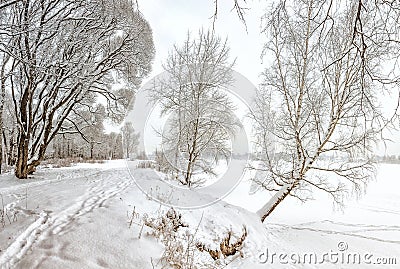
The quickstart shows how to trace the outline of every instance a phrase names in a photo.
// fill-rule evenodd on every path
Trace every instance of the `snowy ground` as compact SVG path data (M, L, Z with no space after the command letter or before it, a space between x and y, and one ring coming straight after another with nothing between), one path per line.
M139 239L141 217L146 214L153 215L168 209L151 200L141 192L130 175L124 161L111 161L103 164L82 165L66 168L39 170L32 179L19 181L11 175L1 175L0 180L0 205L7 214L0 226L0 268L152 268L152 261L155 269L165 247L160 242L143 232L143 236ZM400 165L380 165L377 181L370 184L367 194L358 201L350 201L343 212L333 212L330 200L322 195L314 201L303 204L291 199L285 201L268 219L263 226L254 213L270 196L266 193L248 194L250 182L243 180L231 194L211 206L194 210L179 210L192 231L198 229L195 238L215 248L221 236L231 228L238 235L241 231L242 225L246 225L249 232L243 251L244 258L236 256L225 261L230 263L224 268L398 268L400 263L400 202L399 183ZM144 182L153 180L150 170L140 169L133 174ZM194 201L215 199L212 193L195 194L185 197ZM203 252L196 261L201 269L214 261ZM349 264L342 258L360 256L360 264ZM157 196L167 202L170 197L161 195L166 190L160 182ZM375 263L390 262L387 258L396 258L397 265L371 265ZM330 254L332 260L338 259L337 263L320 262ZM304 258L311 259L295 265L293 259L300 260ZM134 224L128 227L134 209Z
M400 268L400 194L398 190L400 186L400 165L392 164L380 164L378 170L377 180L372 182L368 186L367 193L359 199L349 200L343 210L334 210L331 200L322 193L315 193L315 200L304 204L293 198L286 199L268 218L265 225L268 236L268 249L263 251L263 255L260 259L266 268L272 264L274 268ZM256 205L260 203L267 194L258 193L251 197L247 198L248 209L254 211L258 209ZM332 256L331 260L337 262L334 264L322 262L326 253ZM305 257L308 262L301 264L293 264L292 256L297 262ZM237 204L237 195L233 195L229 202ZM243 188L247 184L243 182L239 188ZM277 253L272 261L271 254ZM283 253L282 260L277 256ZM308 261L312 255L312 263Z

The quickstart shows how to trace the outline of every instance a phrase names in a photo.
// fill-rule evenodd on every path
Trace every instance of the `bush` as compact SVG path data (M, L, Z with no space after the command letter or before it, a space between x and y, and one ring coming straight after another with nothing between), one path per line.
M247 234L247 229L243 225L243 232L241 236L236 236L231 229L224 237L223 236L218 249L213 249L198 241L195 238L201 222L201 219L194 232L189 230L189 226L182 220L182 215L171 208L164 214L159 213L157 217L148 217L146 214L143 218L144 225L152 229L151 235L161 240L165 248L161 258L158 264L161 263L161 268L170 268L189 269L208 268L212 269L225 268L227 264L233 260L228 261L224 259L239 253L243 257L242 251ZM212 259L206 257L207 255L202 256L201 252L207 252ZM153 269L155 267L152 260Z
M142 160L144 161L139 161L137 165L137 168L149 168L154 169L156 165L154 161L148 160Z

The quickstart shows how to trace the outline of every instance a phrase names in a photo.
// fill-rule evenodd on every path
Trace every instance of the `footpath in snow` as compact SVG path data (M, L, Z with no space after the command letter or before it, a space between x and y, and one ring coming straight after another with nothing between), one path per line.
M163 243L145 234L139 239L141 217L168 210L169 206L162 206L142 192L130 174L124 161L112 161L104 164L57 169L45 169L38 172L35 177L26 181L18 181L7 175L2 176L0 187L4 207L9 213L10 220L5 219L4 227L0 223L0 268L150 268L159 268L157 263L164 251ZM399 186L395 175L400 173L400 165L383 165L379 168L378 181L371 183L366 195L359 200L350 202L344 211L333 212L330 200L323 196L315 196L316 200L304 204L292 199L285 201L262 225L255 213L270 196L267 192L248 195L251 183L245 178L223 201L216 201L211 193L194 192L185 197L173 196L165 182L160 182L149 169L136 169L134 175L140 186L155 187L152 194L167 203L174 199L186 199L189 204L200 201L212 201L210 206L189 210L181 209L182 217L192 231L196 230L196 239L214 248L218 247L218 239L230 229L235 233L240 233L244 224L249 232L243 248L243 258L236 256L223 268L365 268L364 259L357 264L323 262L324 253L369 256L368 268L396 268L400 263L400 195L396 191ZM196 261L200 266L214 261L204 252ZM397 265L377 265L383 258L397 258ZM303 261L299 264L290 259L291 255L297 259L304 257L318 260ZM286 255L286 260L277 258L279 254ZM133 213L134 224L129 226Z

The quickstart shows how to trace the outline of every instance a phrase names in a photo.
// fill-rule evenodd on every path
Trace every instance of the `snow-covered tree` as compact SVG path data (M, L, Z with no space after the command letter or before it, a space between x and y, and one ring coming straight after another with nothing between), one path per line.
M12 166L15 164L16 158L17 133L18 128L13 109L12 100L10 93L6 91L4 97L3 110L1 114L2 118L1 117L2 123L2 142L3 140L2 147L3 147L2 152L3 152L2 161L8 166Z
M10 37L6 35L6 31L0 33L0 93L0 133L3 134L4 126L3 116L6 103L6 81L10 74L10 70L7 67L11 59L10 55L4 52L4 48L10 45L11 41ZM0 24L2 25L7 24L11 17L11 11L5 8L16 3L16 1L0 2ZM1 165L3 162L3 157L5 150L4 146L6 142L4 139L3 135L0 135L0 174L1 172Z
M393 107L394 114L387 117L379 107L378 95L391 91L391 86L399 82L398 65L400 46L399 4L383 1L379 7L371 1L352 1L344 4L340 1L278 1L265 16L265 32L268 38L265 48L265 56L272 60L272 64L264 73L264 82L257 98L252 115L257 124L259 159L263 162L256 168L260 171L254 180L259 185L268 190L277 192L259 212L262 221L290 194L304 201L312 197L313 189L327 192L337 204L342 204L344 196L351 191L357 194L361 193L369 180L374 176L374 167L371 159L374 142L381 137L382 131L392 123L398 112L398 104Z
M98 104L88 110L83 109L79 109L80 105L79 103L72 112L70 116L66 120L66 121L60 129L57 135L66 135L71 137L71 134L77 134L74 136L72 136L74 139L80 141L80 148L85 148L88 153L89 151L88 157L93 160L95 147L101 145L104 139L104 126L103 124L105 120L105 108L102 104Z
M232 82L232 64L229 60L229 49L226 42L209 31L200 31L198 37L194 38L189 35L182 46L174 46L164 66L167 75L155 83L151 91L152 100L160 103L163 115L169 115L169 119L162 132L163 153L171 163L175 170L179 174L178 178L182 183L190 186L193 183L191 179L193 174L198 171L209 173L213 173L212 167L218 157L227 157L230 153L229 141L234 133L237 123L233 114L234 107L226 93L220 89L229 86Z
M10 6L11 6L23 0L1 0L0 3L0 10L3 10Z
M137 148L139 144L139 138L140 134L136 132L135 131L132 122L125 122L122 128L123 143L124 151L126 158L130 158L135 157L133 156L137 154Z
M18 126L18 151L15 173L18 178L26 178L44 158L48 145L60 131L68 127L82 110L90 111L100 99L106 103L106 114L116 120L122 120L128 101L144 76L149 73L154 52L151 29L140 13L136 11L134 1L129 0L95 1L42 0L44 1L19 1L4 8L11 14L8 22L2 25L0 31L1 38L5 36L12 37L8 46L1 46L1 52L11 57L7 66L12 72L12 76L7 77L5 82L12 96L15 116ZM124 85L123 89L114 85Z
M105 146L106 154L106 158L111 159L122 159L124 156L124 150L122 146L123 144L122 138L122 134L120 133L110 132L112 133L107 134L104 144L108 146L106 148Z

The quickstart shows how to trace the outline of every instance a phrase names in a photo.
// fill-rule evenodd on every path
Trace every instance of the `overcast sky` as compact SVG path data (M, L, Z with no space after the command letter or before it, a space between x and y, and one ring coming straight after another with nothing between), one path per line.
M174 44L182 44L186 38L188 31L196 35L199 29L212 27L213 21L211 18L214 12L214 0L139 0L139 9L150 24L153 31L153 35L156 51L152 74L147 78L149 79L162 72L162 63L167 57L169 52ZM262 43L263 39L260 33L260 18L264 11L263 4L258 0L248 1L246 15L247 33L245 27L236 15L235 11L231 11L233 7L232 1L224 0L220 0L218 8L218 17L214 25L216 33L223 38L227 37L231 52L232 60L236 58L235 71L239 72L249 80L256 86L261 82L259 76L266 64L263 64L261 59ZM382 145L377 152L380 154L393 154L400 155L400 132L394 132L389 135L394 142L387 144L386 152Z
M199 29L212 27L213 21L211 18L214 12L214 0L147 0L139 1L139 8L152 27L156 53L152 75L162 72L161 64L166 58L168 54L174 44L181 44L185 41L188 31L196 35ZM258 84L258 75L262 70L261 59L260 57L262 45L260 38L260 15L263 11L256 8L251 8L259 1L249 1L246 19L247 29L247 33L244 25L238 18L235 12L230 10L234 7L231 1L224 0L218 2L218 17L214 26L217 34L223 38L227 37L231 52L232 61L236 58L236 63L235 70L247 77L253 84Z

